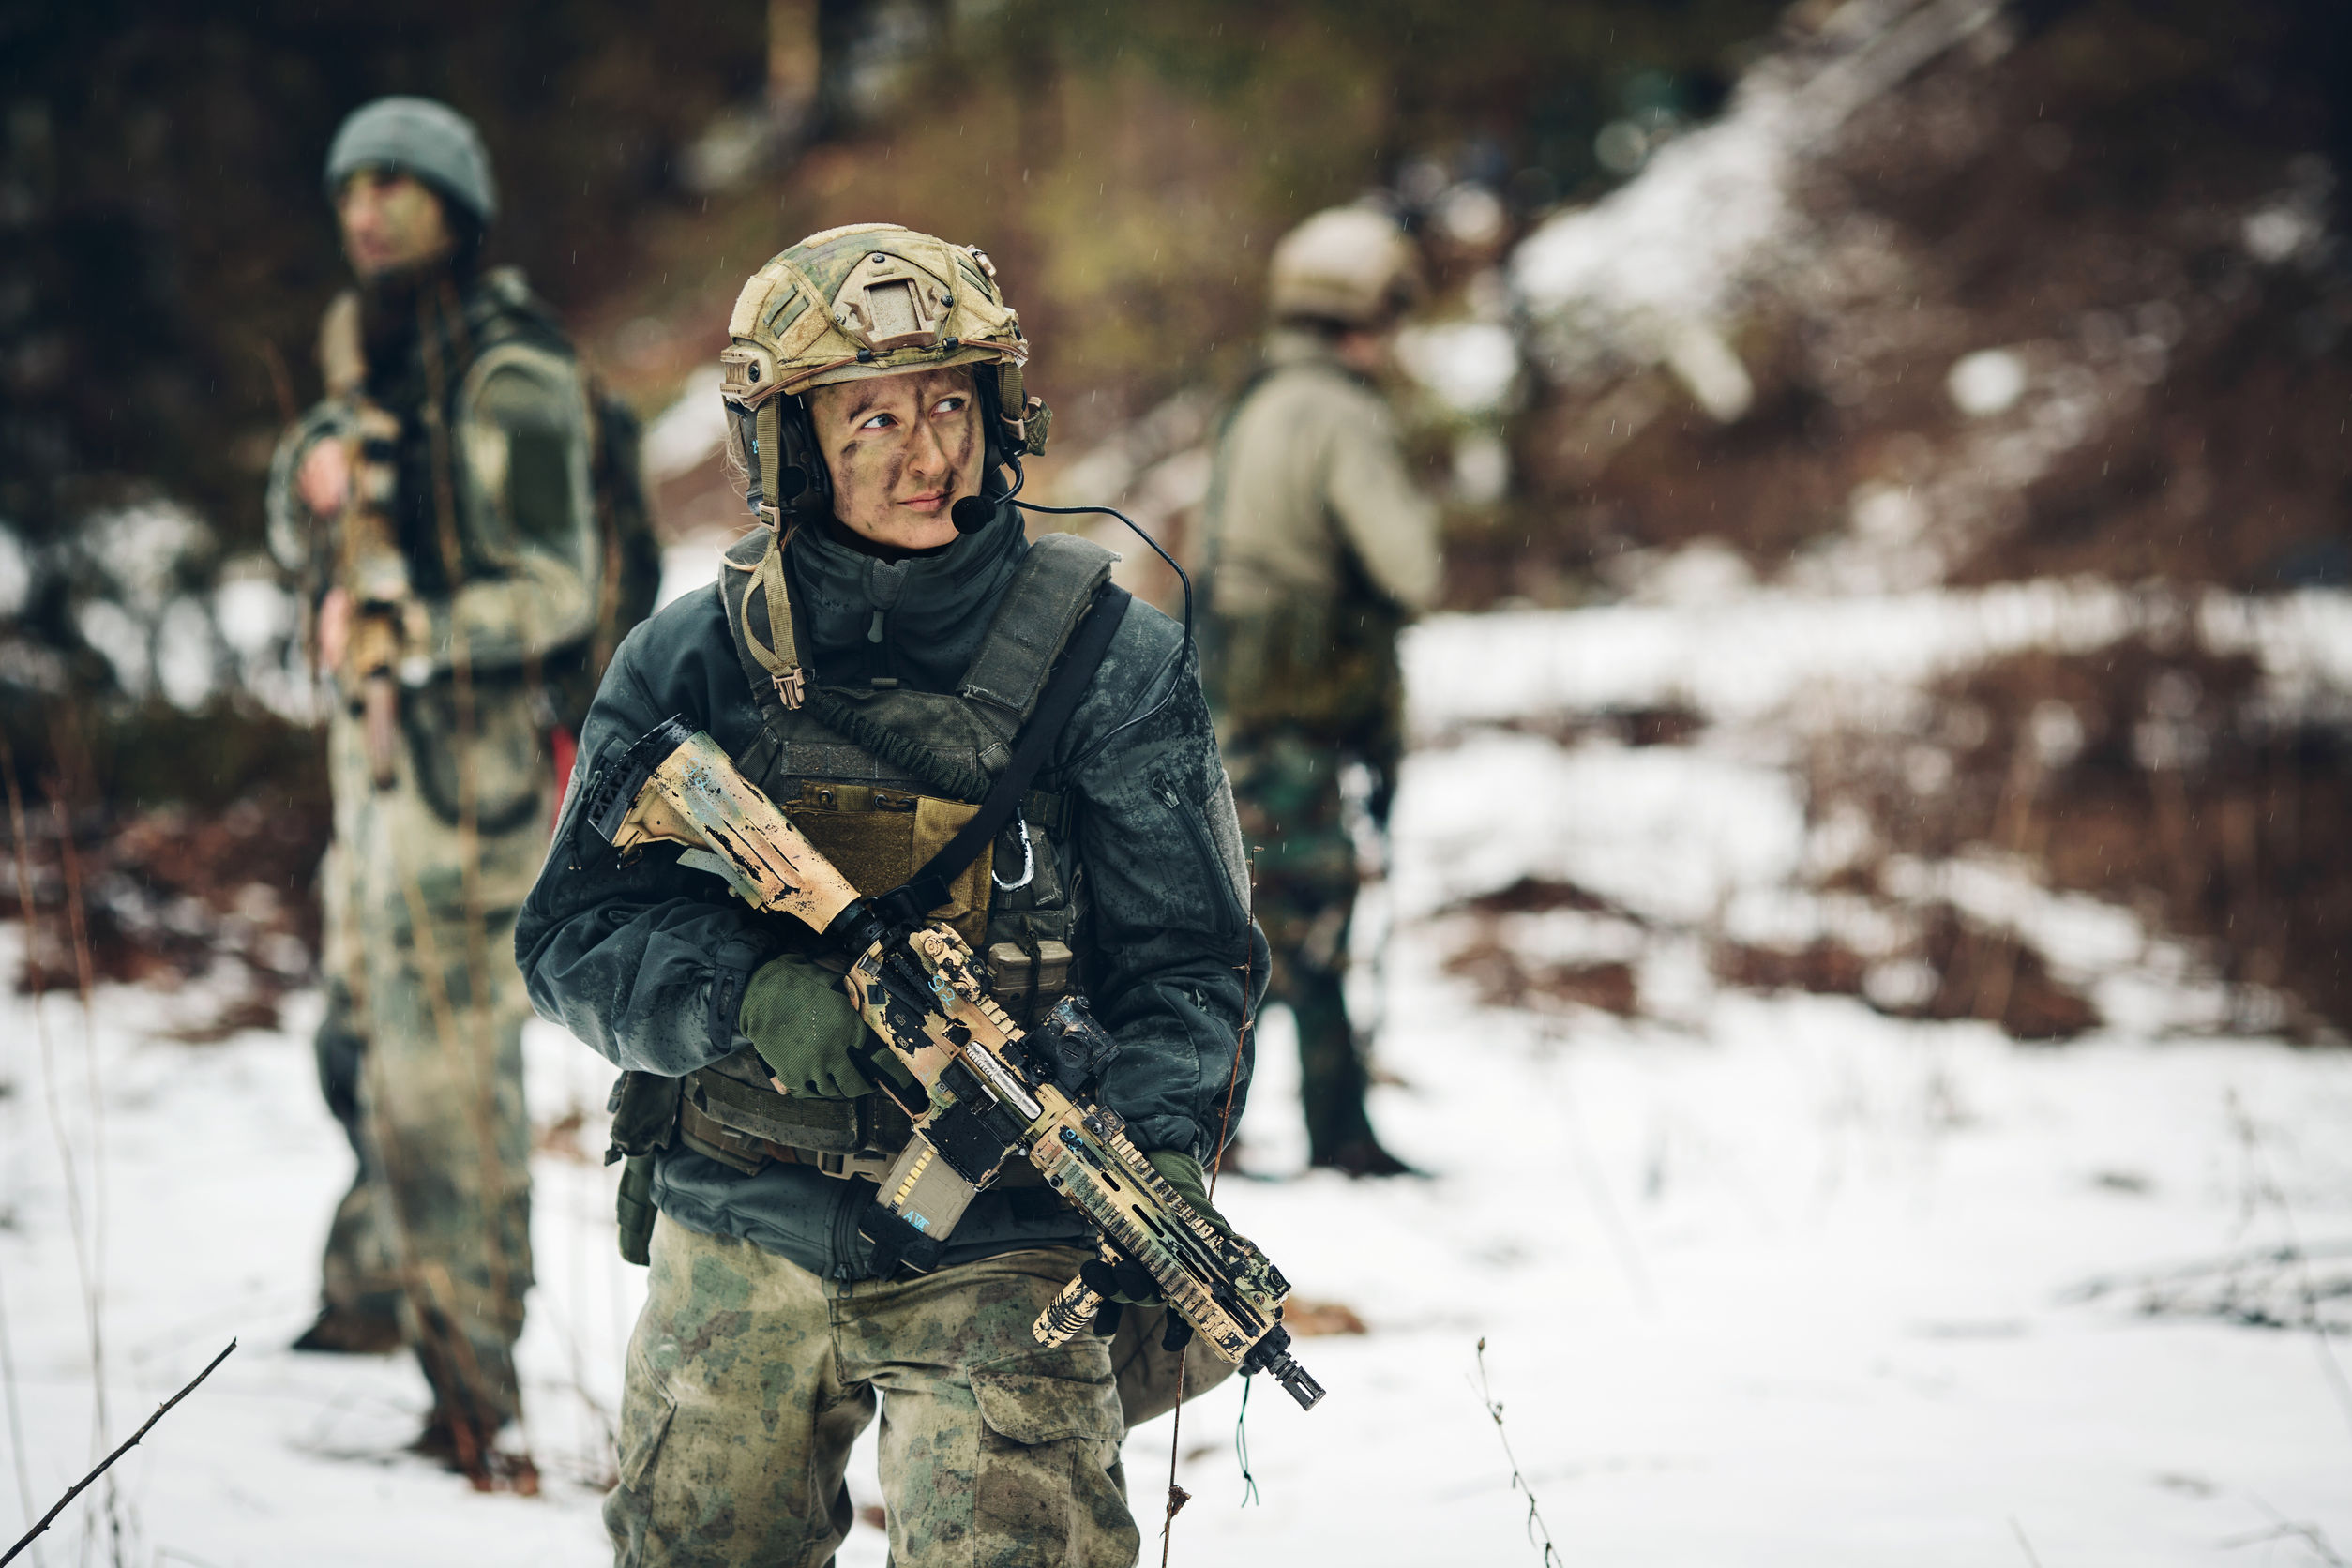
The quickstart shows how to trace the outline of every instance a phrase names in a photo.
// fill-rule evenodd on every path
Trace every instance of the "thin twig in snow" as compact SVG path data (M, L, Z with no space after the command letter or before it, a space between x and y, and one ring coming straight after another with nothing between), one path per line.
M55 1505L0 1558L0 1568L11 1561L46 1529L79 1494L113 1466L128 1450L139 1443L160 1419L215 1370L238 1346L234 1338L204 1368L159 1407L135 1432L65 1493Z
M67 899L68 925L76 964L77 991L83 1017L91 1151L90 1260L85 1288L93 1364L93 1452L103 1447L111 1425L106 1387L107 1368L102 1334L106 1280L108 1201L104 1106L95 1017L95 969L89 939L82 872L68 804L72 776L68 761L80 751L80 738L68 708L59 714L51 732L59 767L51 791L52 815L56 823ZM104 1512L117 1565L124 1561L123 1523L120 1496L113 1478L108 1477Z
M35 1506L19 1403L18 1389L12 1345L4 1308L0 1308L0 1380L5 1380L7 1418L23 1518L30 1519Z
M2172 1265L2163 1269L2093 1276L2063 1290L2057 1299L2069 1303L2095 1301L2101 1296L2127 1289L2151 1290L2172 1285L2189 1285L2216 1274L2231 1274L2265 1265L2279 1267L2299 1263L2307 1265L2313 1260L2352 1256L2352 1239L2334 1239L2303 1245L2269 1244L2196 1262Z
M45 1009L46 976L39 972L37 947L38 927L26 847L29 841L23 794L11 747L0 736L0 786L4 786L16 853L19 900L24 929L30 985L29 1000L41 1063L44 1105L60 1162L68 1228L91 1352L97 1417L92 1448L103 1442L106 1422L104 1357L98 1297L90 1257L91 1236L84 1217L79 1168L66 1124L56 1053Z
M1524 1476L1511 1446L1504 1425L1503 1405L1492 1396L1484 1362L1485 1339L1482 1336L1477 1343L1476 1351L1480 1395L1488 1415L1495 1425L1511 1469L1511 1487L1527 1496L1529 1506L1526 1526L1529 1542L1541 1547L1541 1568L1564 1568L1564 1560L1558 1551L1541 1516L1537 1501Z
M610 1412L587 1383L581 1334L575 1333L564 1309L558 1306L553 1296L543 1289L533 1308L546 1318L558 1339L565 1345L570 1368L569 1387L601 1436L594 1462L601 1468L591 1475L612 1477L599 1485L605 1491L617 1483L617 1434ZM580 1281L587 1248L577 1235L573 1238L575 1291L573 1300L584 1303L587 1290Z
M2273 1520L2272 1528L2224 1539L2216 1544L2226 1550L2285 1539L2297 1540L2303 1544L2329 1568L2348 1568L2345 1560L2334 1548L2325 1533L2314 1524L2290 1520L2262 1499L2256 1497L2249 1499Z
M2026 1557L2030 1568L2043 1568L2030 1542L2017 1518L2013 1515L2009 1519L2009 1525Z
M168 1560L188 1564L191 1568L218 1568L206 1560L194 1557L177 1548L166 1545L158 1547L154 1561L157 1568L160 1568Z
M2287 1236L2287 1244L2302 1276L2305 1326L2312 1332L2323 1370L2348 1423L2352 1423L2352 1383L2336 1356L2327 1325L2319 1317L2317 1289L2310 1273L2309 1259L2301 1244L2294 1213L2282 1184L2269 1173L2262 1146L2260 1130L2232 1089L2225 1098L2256 1181L2256 1201L2265 1193L2276 1208Z
M23 831L23 816L11 751L0 736L0 776L5 777L9 812L16 881L24 919L24 942L28 966L36 962L32 945L35 940L29 857ZM12 1346L4 1314L0 1314L0 1380L4 1380L12 1456L23 1518L31 1518L34 1501L22 1423ZM38 985L34 986L34 1003L38 1018Z
M1616 1205L1606 1180L1583 1134L1575 1101L1562 1083L1563 1110L1569 1124L1571 1156L1581 1184L1623 1269L1643 1313L1654 1316L1659 1306L1638 1244Z

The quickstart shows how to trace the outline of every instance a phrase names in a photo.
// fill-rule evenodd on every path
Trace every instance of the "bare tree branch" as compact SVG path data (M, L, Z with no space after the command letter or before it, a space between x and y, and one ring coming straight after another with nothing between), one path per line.
M44 1516L0 1558L0 1568L14 1560L34 1539L40 1535L71 1501L145 1436L169 1410L180 1402L238 1347L234 1338L208 1364L153 1413L133 1434L65 1493Z

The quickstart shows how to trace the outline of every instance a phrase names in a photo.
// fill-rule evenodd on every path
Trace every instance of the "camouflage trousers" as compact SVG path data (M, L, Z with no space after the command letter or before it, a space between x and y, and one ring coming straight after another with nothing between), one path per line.
M910 1279L828 1281L747 1242L701 1234L661 1216L652 1237L649 1297L629 1346L620 1435L621 1479L603 1510L620 1566L823 1568L854 1522L844 1475L852 1442L880 1411L880 1468L894 1568L1052 1564L1079 1568L1127 1568L1138 1560L1140 1536L1127 1507L1119 1446L1124 1430L1109 1341L1089 1334L1049 1350L1033 1340L1033 1320L1074 1274L1083 1255L1068 1248L1020 1251Z
M1253 854L1253 912L1273 953L1268 999L1287 1004L1296 1020L1302 1068L1302 1100L1313 1163L1326 1164L1342 1152L1375 1140L1365 1106L1369 1074L1343 997L1350 922L1360 884L1355 848L1343 818L1340 773L1346 758L1341 748L1288 727L1234 733L1221 747L1231 777L1244 839Z
M414 748L403 745L394 785L379 791L370 779L358 721L339 711L328 731L337 832L323 867L328 1010L317 1040L323 1089L352 1138L360 1169L336 1214L323 1260L323 1292L331 1310L395 1319L402 1340L415 1351L442 1412L487 1433L520 1413L513 1353L533 1276L529 1234L528 1122L523 1099L520 1034L530 1005L511 951L517 912L545 854L552 785L520 724L506 723L504 747L476 747L475 792L500 832L467 834L451 824L416 779Z

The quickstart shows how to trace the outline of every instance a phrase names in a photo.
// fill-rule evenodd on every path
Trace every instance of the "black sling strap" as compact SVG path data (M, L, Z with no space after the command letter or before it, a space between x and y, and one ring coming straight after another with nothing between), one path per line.
M1098 590L1086 616L1069 641L1031 716L1018 737L1012 756L975 813L908 882L873 901L884 917L913 925L951 897L950 882L974 861L1012 818L1032 781L1100 666L1132 596L1108 582Z
M912 927L949 899L949 882L972 863L1011 819L1032 780L1098 670L1132 596L1113 584L1104 583L1071 638L1015 744L1012 755L975 813L907 882L872 901L882 918ZM942 1245L882 1206L879 1195L866 1207L858 1227L872 1244L868 1266L878 1277L891 1277L903 1262L924 1272L937 1266Z

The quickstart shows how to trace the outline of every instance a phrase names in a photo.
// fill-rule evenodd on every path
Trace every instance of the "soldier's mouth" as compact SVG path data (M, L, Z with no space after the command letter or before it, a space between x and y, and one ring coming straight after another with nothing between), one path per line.
M897 505L927 515L936 514L948 499L948 492L943 490L900 500Z

